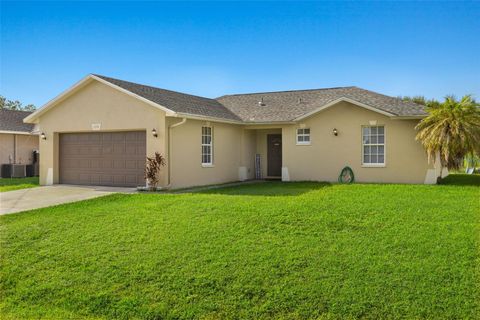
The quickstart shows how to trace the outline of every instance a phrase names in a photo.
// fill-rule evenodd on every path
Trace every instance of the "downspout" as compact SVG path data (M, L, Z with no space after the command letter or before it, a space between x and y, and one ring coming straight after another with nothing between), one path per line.
M169 126L168 129L168 145L167 158L168 174L168 178L167 185L165 188L165 189L169 189L171 185L171 161L170 163L171 155L171 129L182 125L186 123L187 119L188 118L183 118L182 121L176 123Z

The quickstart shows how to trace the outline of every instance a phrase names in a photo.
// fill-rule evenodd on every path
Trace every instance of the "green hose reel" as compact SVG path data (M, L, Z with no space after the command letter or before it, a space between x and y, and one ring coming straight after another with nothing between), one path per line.
M341 183L347 183L347 184L355 182L354 181L354 174L352 169L348 166L347 166L343 168L338 178L338 182Z

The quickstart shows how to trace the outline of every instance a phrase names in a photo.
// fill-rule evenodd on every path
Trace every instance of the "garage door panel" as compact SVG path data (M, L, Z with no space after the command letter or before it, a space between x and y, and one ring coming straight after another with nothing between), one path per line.
M104 169L108 170L113 167L113 160L102 160L102 164L101 168Z
M125 153L125 146L126 145L117 143L115 144L114 145L113 150L113 154L116 155L120 155Z
M90 160L88 159L80 159L78 167L83 169L87 169L90 168Z
M102 137L100 133L96 134L90 134L89 137L89 142L92 142L97 143L101 141L102 139Z
M101 156L102 152L102 147L98 145L94 146L93 145L90 149L90 154L94 156Z
M102 146L102 154L107 155L113 154L113 144L109 143L105 144L105 142Z
M113 168L116 169L124 169L126 168L125 164L125 160L119 159L115 159L113 162Z
M112 133L112 140L115 142L124 142L126 138L126 132L114 132L116 133Z
M109 142L113 141L112 140L112 136L111 133L103 133L102 136L102 140L104 143Z
M126 160L125 163L125 169L137 169L137 162L134 160Z
M93 169L97 170L101 169L101 163L99 159L92 159L91 162L91 169Z
M79 135L77 139L77 142L86 143L89 141L92 134L81 134L83 135Z
M143 173L145 164L146 148L146 135L144 131L142 132L114 132L104 133L100 132L90 133L74 133L60 134L60 145L59 149L60 163L60 183L94 185L123 186L135 186L144 184L144 180Z
M102 174L101 176L100 174L100 183L102 184L109 185L113 185L113 176L111 175Z
M126 179L125 175L114 175L113 177L114 181L114 185L125 185L126 181Z
M91 174L89 173L80 173L78 176L78 178L79 182L88 183L91 181Z
M65 172L63 176L64 179L70 180L78 178L78 175L75 173L73 173Z
M67 168L71 168L77 166L78 166L77 161L74 159L64 159L62 163L62 165L65 169Z
M102 184L100 182L100 175L98 173L94 173L90 175L90 179L91 185L98 185Z
M146 146L144 145L139 145L141 146L137 146L137 154L146 154Z
M138 149L135 145L131 144L127 144L129 145L126 145L125 149L125 153L129 155L135 155L137 153L137 149Z
M125 134L126 141L138 141L137 134L136 132L129 132Z
M61 149L60 152L61 155L70 156L76 156L80 154L80 149L79 151L78 146L74 145L69 145L64 148Z

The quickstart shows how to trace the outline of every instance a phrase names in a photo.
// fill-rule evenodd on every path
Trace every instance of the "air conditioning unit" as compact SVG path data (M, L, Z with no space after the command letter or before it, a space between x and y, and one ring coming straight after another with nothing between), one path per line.
M26 177L26 165L22 164L13 164L12 167L12 178L22 178Z
M2 167L1 174L2 178L22 178L26 177L26 165L24 164L3 164Z

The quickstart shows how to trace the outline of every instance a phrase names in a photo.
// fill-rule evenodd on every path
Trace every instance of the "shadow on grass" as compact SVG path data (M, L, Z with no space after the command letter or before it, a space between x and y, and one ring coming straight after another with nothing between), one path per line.
M206 190L200 190L194 193L209 194L236 195L247 195L270 196L295 196L331 186L331 184L326 182L293 182L269 181L268 182L254 183L236 186L215 188Z
M444 179L443 178L439 184L444 185L465 185L476 186L480 186L480 174L451 174Z

